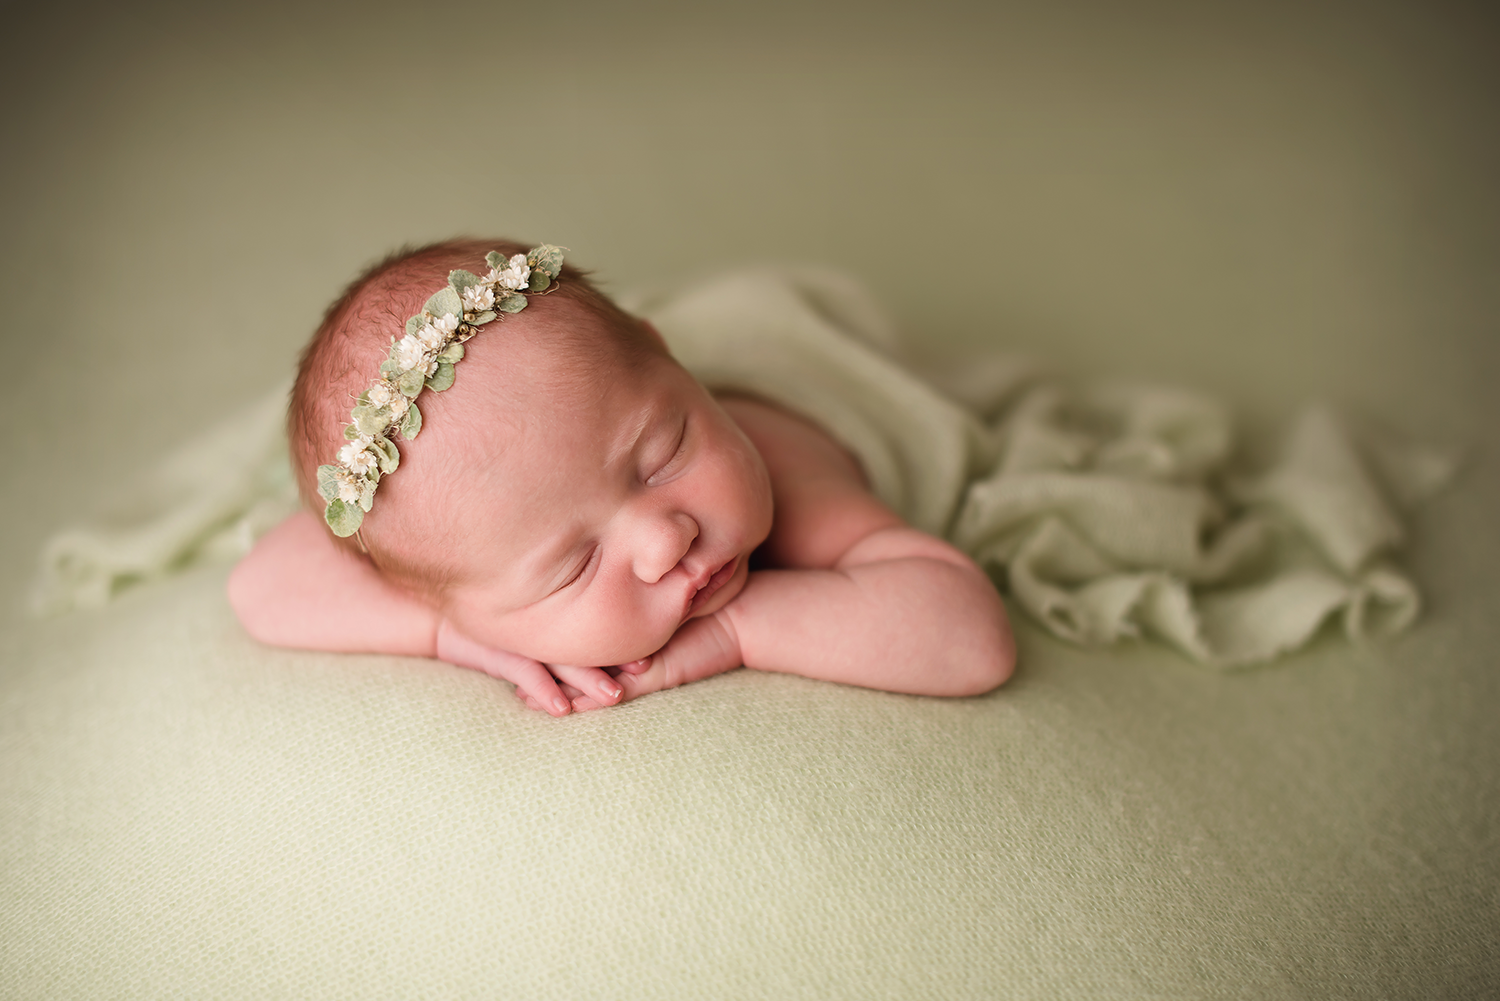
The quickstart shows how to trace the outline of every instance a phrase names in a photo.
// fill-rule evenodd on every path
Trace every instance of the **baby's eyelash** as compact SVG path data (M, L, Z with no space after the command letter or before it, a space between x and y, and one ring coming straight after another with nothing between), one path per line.
M588 552L586 557L579 565L573 574L556 589L560 592L577 583L585 574L593 562L599 548L596 546Z
M679 434L677 446L671 458L647 478L646 482L650 484L664 473L673 467L686 452L688 447L687 423L685 419Z

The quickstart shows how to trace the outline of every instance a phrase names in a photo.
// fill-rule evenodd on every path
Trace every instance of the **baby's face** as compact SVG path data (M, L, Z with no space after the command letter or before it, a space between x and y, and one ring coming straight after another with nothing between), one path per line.
M715 612L735 597L747 581L749 554L768 536L772 518L771 490L765 466L752 444L705 390L665 353L612 371L585 394L548 392L562 374L534 370L523 400L479 401L481 425L496 429L491 437L449 425L436 413L428 427L447 438L439 475L464 481L452 512L455 582L448 590L443 609L457 627L479 642L549 663L604 666L628 662L659 650L685 620ZM467 358L458 368L459 384L472 375Z

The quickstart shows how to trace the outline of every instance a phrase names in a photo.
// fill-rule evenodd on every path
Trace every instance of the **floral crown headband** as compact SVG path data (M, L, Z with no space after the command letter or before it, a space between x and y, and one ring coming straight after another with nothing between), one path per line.
M349 441L338 452L338 463L318 466L318 491L326 502L325 520L336 536L347 537L358 532L382 476L396 471L400 457L393 438L415 439L422 426L422 417L415 401L425 387L439 393L454 385L456 363L464 357L463 343L503 313L517 313L529 304L525 293L546 292L558 276L563 260L562 248L545 244L507 259L494 250L485 257L490 270L483 278L464 269L450 272L448 285L429 298L420 313L407 319L403 338L393 341L387 358L380 366L381 377L359 396L343 435Z

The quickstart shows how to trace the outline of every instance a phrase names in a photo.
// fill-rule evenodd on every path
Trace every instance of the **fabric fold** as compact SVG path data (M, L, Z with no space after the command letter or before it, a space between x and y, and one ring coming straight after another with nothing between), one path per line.
M284 426L290 384L285 382L257 401L212 426L161 460L121 495L111 499L108 513L89 523L59 531L44 544L40 569L31 589L30 603L33 613L48 614L101 605L132 584L150 581L208 560L237 558L248 552L255 539L296 509L296 490L288 462Z

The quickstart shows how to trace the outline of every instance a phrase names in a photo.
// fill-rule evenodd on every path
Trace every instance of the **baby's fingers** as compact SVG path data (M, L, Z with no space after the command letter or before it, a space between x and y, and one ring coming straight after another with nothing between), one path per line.
M612 705L619 701L623 693L621 685L602 669L595 667L581 667L554 664L550 666L552 673L564 686L565 692L570 685L578 694L572 696L575 708L585 708L578 704L580 696L597 705Z
M738 667L742 662L737 637L716 615L691 621L679 630L662 650L643 660L624 666L615 680L623 687L626 700L706 678Z
M570 685L563 683L558 686L565 697L569 699L573 712L581 712L601 708L605 705ZM525 704L531 709L538 711L545 711L544 707L533 697L522 689L517 688L514 693L517 699Z
M622 675L620 679L625 690L624 701L630 701L645 695L661 691L666 687L665 683L664 671L657 670L637 675Z
M518 686L518 692L524 692L529 704L554 716L562 716L571 713L571 702L563 693L556 681L543 665L538 662L532 662L535 666L535 671L527 670L517 671L522 677L507 678Z
M517 654L484 646L456 630L444 620L439 627L437 637L437 654L439 659L459 666L471 668L510 682L527 693L555 717L571 713L571 704L545 665Z

